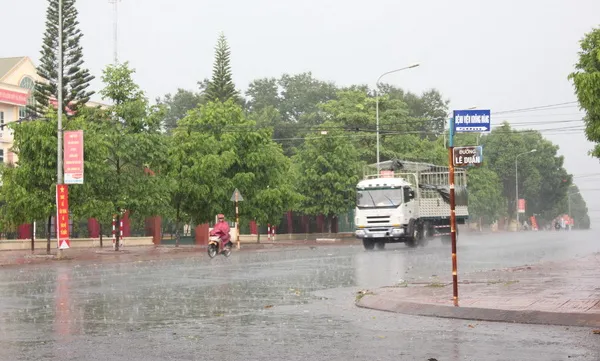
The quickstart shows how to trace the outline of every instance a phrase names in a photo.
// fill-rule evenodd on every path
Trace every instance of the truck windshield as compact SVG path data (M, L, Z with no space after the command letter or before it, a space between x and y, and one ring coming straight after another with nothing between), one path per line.
M383 208L398 207L402 202L402 188L396 188L394 189L381 189L357 190L357 208Z

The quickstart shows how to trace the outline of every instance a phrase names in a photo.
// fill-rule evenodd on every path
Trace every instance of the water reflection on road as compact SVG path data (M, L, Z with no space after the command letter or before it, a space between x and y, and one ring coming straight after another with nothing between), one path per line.
M214 353L210 358L223 355L218 346L227 347L233 359L251 359L242 355L261 355L272 358L273 345L290 346L292 354L318 358L367 355L391 356L391 351L377 346L380 342L395 350L409 348L426 355L418 346L420 338L426 343L428 338L424 329L433 329L443 321L431 319L416 321L412 318L396 315L388 317L402 317L404 324L414 328L409 340L402 338L393 346L383 339L378 340L355 323L370 312L353 308L352 290L390 285L406 280L424 280L450 274L450 248L434 241L428 247L410 249L401 244L388 246L385 251L366 252L360 247L319 247L312 249L235 253L229 258L219 257L209 261L204 255L186 259L113 264L78 264L58 263L42 266L4 269L0 275L0 359L11 359L9 355L23 355L23 359L44 358L60 360L66 354L85 358L94 347L102 349L107 339L124 348L118 352L107 346L109 351L104 350L107 360L157 359L176 346L182 358L195 359L196 342L202 342L204 348ZM459 272L467 272L565 258L600 250L600 244L592 232L540 233L504 236L462 237L459 246ZM462 339L455 334L449 338L438 331L433 333L442 339L439 347L455 358L464 353L458 349ZM387 334L404 332L382 322ZM340 347L337 351L323 351L329 342ZM154 345L157 339L169 341L157 351ZM229 343L235 337L236 347Z

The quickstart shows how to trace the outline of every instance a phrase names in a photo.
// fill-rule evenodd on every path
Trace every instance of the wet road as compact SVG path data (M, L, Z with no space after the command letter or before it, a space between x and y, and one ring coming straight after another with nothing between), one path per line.
M195 258L123 264L55 264L0 270L0 360L351 360L521 360L600 360L600 337L585 329L435 319L392 314L355 308L353 301L357 290L396 283L402 280L421 280L450 272L450 249L436 241L424 248L408 249L403 244L389 246L386 251L365 252L361 247L318 247L313 249L234 253L229 259L222 257L211 260L204 254ZM459 273L528 264L546 260L558 260L600 251L598 236L591 232L524 233L519 235L463 236L458 251Z

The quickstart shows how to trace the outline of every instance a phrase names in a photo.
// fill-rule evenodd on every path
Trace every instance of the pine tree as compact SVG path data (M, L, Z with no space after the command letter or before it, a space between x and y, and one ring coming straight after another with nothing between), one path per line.
M225 102L230 99L235 101L239 101L239 96L232 79L232 76L230 64L230 50L225 37L223 33L219 36L215 51L215 59L212 77L206 89L206 97L208 101L216 101Z
M83 53L80 41L83 35L78 27L79 23L77 19L78 12L75 6L75 0L63 0L63 65L62 69L63 75L63 108L66 114L67 109L74 110L87 103L94 92L86 90L94 78L87 69L83 68ZM50 104L50 98L58 99L58 91L57 87L58 77L58 30L59 26L58 11L58 0L48 0L46 25L41 52L41 62L37 69L38 75L46 81L37 82L34 91L35 105L30 107L30 111L39 116L43 116Z

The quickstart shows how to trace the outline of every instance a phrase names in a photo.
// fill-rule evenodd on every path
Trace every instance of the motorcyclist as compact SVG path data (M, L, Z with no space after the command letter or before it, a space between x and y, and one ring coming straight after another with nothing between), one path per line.
M230 237L231 239L230 232L230 228L228 224L225 220L224 214L218 214L217 217L218 221L215 225L213 229L210 233L211 236L218 236L226 249L231 247Z

